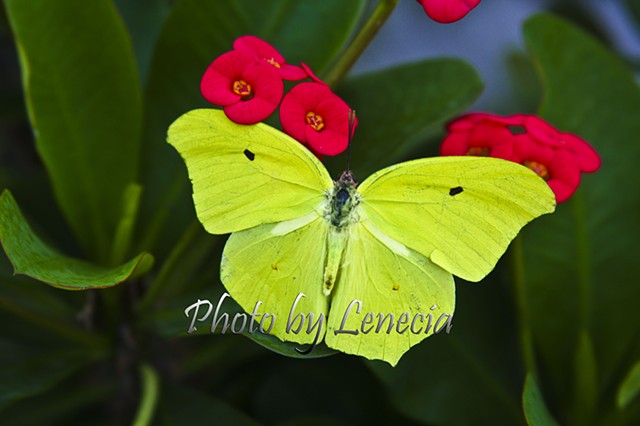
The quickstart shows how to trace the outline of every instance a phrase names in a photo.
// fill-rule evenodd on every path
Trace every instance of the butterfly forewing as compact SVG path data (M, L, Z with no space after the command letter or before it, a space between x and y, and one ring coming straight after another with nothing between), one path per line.
M512 240L523 226L534 218L553 211L555 207L555 197L545 182L529 169L512 162L491 158L459 157L440 157L416 160L391 166L376 173L364 181L359 189L363 214L385 234L427 257L446 270L462 278L472 281L478 281L491 271Z
M325 192L333 186L330 175L316 157L299 143L286 135L264 124L248 125L239 125L228 120L222 111L210 109L188 111L169 127L168 142L175 147L186 162L193 189L193 197L198 217L208 232L216 234L230 233L263 224L283 221L303 216L315 209L325 199Z

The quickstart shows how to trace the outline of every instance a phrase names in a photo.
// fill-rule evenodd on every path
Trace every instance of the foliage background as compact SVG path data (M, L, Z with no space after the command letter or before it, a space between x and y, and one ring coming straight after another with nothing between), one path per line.
M591 9L576 1L547 2L550 13L528 17L522 28L526 48L506 54L503 80L512 84L513 92L482 99L493 111L538 113L557 127L584 137L598 149L604 162L601 171L584 178L579 192L552 215L537 220L520 235L493 273L478 285L457 280L457 308L452 334L432 337L407 353L396 368L340 354L314 359L290 359L291 347L268 339L259 344L243 336L200 334L187 336L184 308L198 299L217 301L223 290L216 271L225 238L207 235L195 218L185 166L165 141L166 127L183 112L206 105L199 95L199 80L206 66L240 35L253 34L272 42L291 63L305 61L322 77L327 75L377 2L349 1L94 0L4 0L0 30L0 187L9 189L34 232L52 251L34 238L6 191L0 199L0 238L18 270L40 280L14 274L8 258L0 254L0 424L55 424L186 423L195 420L237 424L351 424L355 423L458 424L592 424L636 424L640 419L640 320L635 311L640 295L636 242L639 235L640 92L636 80L638 61L618 52ZM352 157L356 176L362 178L381 167L408 158L436 155L445 121L470 108L483 90L483 76L461 59L436 57L347 77L334 87L358 112L360 124ZM631 20L640 21L640 1L621 2ZM334 175L342 168L343 158L326 161ZM113 284L127 278L120 286L95 290L96 282ZM88 290L70 292L38 281ZM475 11L448 31L472 19ZM424 14L416 2L414 14Z

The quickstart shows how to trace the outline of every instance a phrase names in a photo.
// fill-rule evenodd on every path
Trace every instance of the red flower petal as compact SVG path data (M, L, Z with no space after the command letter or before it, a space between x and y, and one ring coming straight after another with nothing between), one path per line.
M468 154L469 148L469 137L468 133L457 132L455 133L451 133L444 139L440 148L440 156L463 156Z
M554 160L551 164L550 169L551 178L547 182L550 187L555 194L557 203L565 202L578 188L580 181L580 171L571 155L565 152L558 152Z
M283 128L286 133L303 143L308 143L313 152L323 155L337 155L347 148L349 127L348 122L350 108L346 103L331 91L327 85L314 82L308 82L299 84L290 90L285 97L280 108L280 117ZM311 124L308 120L308 114L312 114L320 124L316 126Z
M417 0L423 7L428 16L434 20L441 23L449 23L454 22L462 18L481 2L478 0Z
M308 65L304 63L301 63L301 68L306 72L307 76L313 80L315 82L319 83L326 84L325 82L318 78Z
M252 54L262 59L271 59L280 64L286 63L284 57L269 43L257 37L250 35L238 37L234 42L233 45L234 50L243 51L247 53Z
M291 65L286 63L285 59L280 52L267 42L257 37L251 35L247 35L238 38L234 41L233 46L236 51L241 51L254 56L272 65L278 72L283 79L292 81L304 79L308 76L303 69L297 66Z
M601 165L601 158L594 148L581 138L575 135L568 133L561 133L560 139L564 141L567 148L577 159L583 172L591 173L597 171Z
M240 100L240 96L232 91L233 82L242 78L242 74L245 68L254 63L255 59L251 56L241 52L232 51L223 54L214 60L208 67L203 76L201 82L201 93L206 100L216 105L224 106L232 104Z

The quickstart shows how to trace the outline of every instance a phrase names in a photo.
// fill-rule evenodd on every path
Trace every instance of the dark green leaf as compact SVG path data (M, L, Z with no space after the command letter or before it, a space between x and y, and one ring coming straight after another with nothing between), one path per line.
M266 2L259 0L242 0L231 2L215 0L181 0L175 4L159 38L153 61L146 98L149 108L145 119L144 156L145 193L143 197L143 216L148 220L141 248L156 247L152 240L159 236L172 242L194 217L192 201L189 195L191 191L185 167L177 153L165 142L167 128L181 113L206 105L199 91L201 78L208 65L219 55L232 49L233 40L242 35L251 34L265 39L283 54L289 63L306 62L318 73L324 69L346 42L363 7L364 0L351 1L331 0L320 2L303 2L295 0L281 0ZM171 227L165 224L171 220Z
M409 152L414 149L432 132L440 130L437 126L461 111L471 103L481 92L483 85L474 69L465 62L453 59L437 59L414 63L347 79L338 89L339 93L348 104L357 111L359 124L356 131L351 153L352 169L358 179L363 180L370 174L385 166L390 165L406 157ZM344 158L340 157L327 161L335 173L344 170Z
M121 200L126 186L135 180L138 166L141 116L141 96L133 52L124 27L111 1L62 0L58 1L40 0L25 2L18 0L7 0L5 4L19 49L28 108L38 151L48 170L58 202L77 237L94 258L106 263L109 258L113 234L122 213Z
M528 373L525 382L522 398L523 409L528 425L533 426L556 426L557 424L549 412L545 404L543 396L538 385L537 379L533 373Z
M167 383L161 383L161 397L155 419L157 425L197 424L203 422L208 423L242 425L253 426L258 424L253 419L226 403L209 395L188 388Z
M115 392L112 386L93 384L89 386L80 386L68 385L64 382L59 386L55 387L48 392L40 394L34 397L18 401L12 404L4 410L0 411L0 424L16 426L30 426L48 424L63 424L67 425L78 424L87 424L87 418L91 418L91 423L96 426L107 423L98 422L95 415L100 403L106 399L114 396Z
M61 255L42 242L33 232L24 218L9 191L5 190L0 197L0 239L5 250L14 267L15 273L24 274L58 288L77 290L96 288L112 287L126 280L139 268L138 274L149 268L153 258L145 253L139 255L125 264L111 268L102 267L79 260L66 257Z
M640 286L634 284L640 274L640 264L637 260L637 248L640 229L637 213L640 209L640 192L633 189L640 180L640 145L636 142L640 131L640 91L631 73L620 60L587 34L551 15L539 15L528 20L525 25L525 40L540 72L545 90L541 114L559 129L575 133L589 141L602 156L602 168L596 174L583 176L581 187L569 202L559 206L555 214L535 221L524 233L524 251L526 292L534 337L542 360L544 383L549 382L549 397L560 406L570 406L572 394L584 378L572 377L571 373L583 329L590 335L595 353L599 389L610 387L622 380L622 362L632 362L640 357L639 346L635 343L640 329L640 318L635 314L640 296Z
M0 382L0 409L13 401L45 391L82 367L93 358L87 353L72 353L68 350L51 350L44 351L39 347L29 347L14 343L4 339L0 339Z
M116 0L115 2L131 37L139 71L141 77L141 81L146 82L152 57L153 52L157 38L160 33L163 24L170 11L169 0Z

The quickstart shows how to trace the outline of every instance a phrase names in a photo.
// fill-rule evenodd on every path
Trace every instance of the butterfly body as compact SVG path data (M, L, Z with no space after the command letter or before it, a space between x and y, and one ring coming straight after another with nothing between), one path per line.
M442 318L454 315L455 291L452 274L476 282L489 273L521 227L534 218L554 210L556 200L545 182L524 166L493 158L443 157L414 160L380 170L358 185L349 171L334 182L318 159L298 142L264 124L247 126L232 124L220 110L194 110L180 117L169 129L169 141L184 158L193 186L193 196L197 214L207 231L216 234L231 233L223 252L219 277L231 296L248 312L261 301L261 309L277 316L271 333L282 340L308 345L323 339L330 348L395 364L410 347L434 333L423 324L426 317ZM318 328L290 327L290 320L302 315ZM375 317L385 325L366 332ZM404 325L407 318L413 318L409 333ZM371 312L359 312L362 305Z

